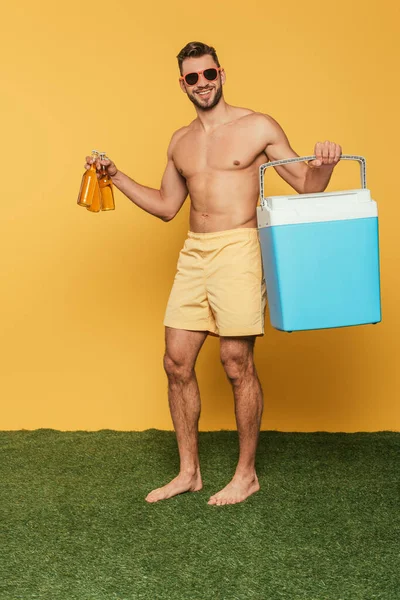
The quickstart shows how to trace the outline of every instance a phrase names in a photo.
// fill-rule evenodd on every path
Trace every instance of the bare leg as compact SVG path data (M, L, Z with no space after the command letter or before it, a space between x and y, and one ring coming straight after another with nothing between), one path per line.
M149 502L156 502L189 491L199 491L202 487L198 451L198 423L200 415L200 397L198 385L194 369L198 354L208 334L203 331L194 331L180 330L166 327L165 335L166 343L166 350L164 358L164 366L168 379L168 397L171 415L175 429L180 458L180 471L177 477L168 484L149 493L145 499Z
M210 498L208 504L220 505L237 503L242 501L260 489L255 469L255 460L262 414L263 410L263 396L261 386L255 368L253 355L255 340L255 336L249 337L221 338L221 359L226 373L232 385L235 401L235 412L238 430L240 451L238 463L235 474L231 482L219 492Z

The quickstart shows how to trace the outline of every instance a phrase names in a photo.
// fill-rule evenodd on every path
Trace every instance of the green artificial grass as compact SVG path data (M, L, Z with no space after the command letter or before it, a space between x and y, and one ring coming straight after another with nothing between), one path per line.
M227 484L234 472L238 454L237 431L200 432L200 456L204 488L200 492L183 494L155 504L144 502L148 492L176 477L179 465L175 433L151 429L143 432L61 432L43 429L34 431L0 432L1 463L0 506L1 530L0 563L0 600L322 600L400 600L400 434L391 432L346 434L261 432L256 463L261 490L240 504L220 507L207 505L208 498Z

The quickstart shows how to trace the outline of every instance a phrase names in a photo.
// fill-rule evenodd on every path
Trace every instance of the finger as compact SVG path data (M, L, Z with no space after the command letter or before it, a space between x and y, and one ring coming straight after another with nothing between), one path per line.
M338 162L340 159L342 153L342 149L340 145L336 144L335 155L335 162Z
M86 157L86 162L84 166L85 169L87 170L93 167L93 165L94 161L89 157Z
M315 149L316 161L321 161L322 163L322 144L321 142L317 142L315 146Z
M323 145L322 150L323 164L327 164L329 159L329 141L326 140Z
M335 159L336 148L336 144L332 142L330 142L329 147L329 164L333 164L333 163Z

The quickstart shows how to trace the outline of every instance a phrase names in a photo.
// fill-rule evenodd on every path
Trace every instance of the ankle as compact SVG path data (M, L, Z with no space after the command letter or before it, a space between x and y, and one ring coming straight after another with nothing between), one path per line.
M254 467L248 467L246 468L242 468L236 469L236 471L234 477L238 479L245 480L255 480L257 479L257 475Z
M192 466L180 467L180 475L186 478L193 478L199 475L200 473L200 467L199 465L197 465Z

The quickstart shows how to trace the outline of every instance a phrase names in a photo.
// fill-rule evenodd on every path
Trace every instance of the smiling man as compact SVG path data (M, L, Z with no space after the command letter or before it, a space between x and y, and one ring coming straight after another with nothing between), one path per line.
M201 490L202 484L198 452L198 423L200 415L200 396L195 370L197 356L208 334L220 337L220 358L233 390L239 441L239 459L232 481L209 499L209 505L223 505L241 502L260 489L255 467L256 451L263 408L263 394L254 363L255 337L264 335L264 318L266 295L256 217L259 166L265 162L299 156L291 147L282 127L269 115L230 105L224 99L223 91L226 75L213 48L199 42L190 42L178 54L181 89L193 104L197 115L195 119L172 135L167 154L167 165L159 190L140 185L118 169L111 160L97 161L97 168L104 165L116 186L139 207L164 221L173 219L190 193L190 228L179 257L176 274L164 318L166 347L163 365L168 378L168 399L180 454L180 472L172 481L148 494L146 500L153 503L185 492ZM320 192L324 190L341 155L341 147L333 142L316 142L314 152L317 158L309 164L295 163L276 167L278 174L298 193ZM86 168L90 166L91 158L87 157Z

